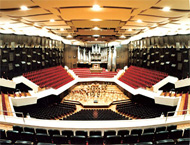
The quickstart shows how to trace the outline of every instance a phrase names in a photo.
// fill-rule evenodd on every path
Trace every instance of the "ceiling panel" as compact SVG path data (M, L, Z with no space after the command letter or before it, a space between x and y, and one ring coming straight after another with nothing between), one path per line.
M0 0L0 7L1 9L12 8L20 8L20 6L25 5L29 7L30 6L34 6L35 4L30 0Z
M95 19L110 20L119 20L124 21L128 20L130 16L131 10L127 9L112 9L106 8L102 10L97 12L93 11L89 8L80 8L76 9L61 9L61 15L64 20L70 20L87 19Z
M160 9L150 9L146 11L141 14L147 14L155 16L159 16L168 17L168 18L171 17L179 17L184 15L188 13L186 12L179 12L173 11L165 12Z
M102 28L116 28L120 25L121 21L113 20L108 20L96 22L91 21L87 20L81 21L74 20L73 22L72 20L72 24L77 28L91 28L95 26L98 26ZM124 24L125 23L121 24L124 25Z
M173 9L189 9L190 7L190 1L188 0L162 0L155 6L162 7L166 7L167 6L172 8Z

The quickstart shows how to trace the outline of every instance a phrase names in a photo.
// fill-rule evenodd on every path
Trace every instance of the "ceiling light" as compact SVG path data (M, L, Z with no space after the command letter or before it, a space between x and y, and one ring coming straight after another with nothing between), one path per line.
M100 6L98 5L93 5L92 9L95 11L99 11L100 10Z
M91 21L103 21L100 19L91 19Z
M101 35L96 35L98 34L94 35L92 36L94 37L99 37Z
M142 20L138 19L137 21L138 23L142 23Z
M120 38L127 38L123 35L121 35Z
M98 27L94 27L93 30L100 30L100 28Z
M69 34L68 36L67 34L67 38L71 38L73 37Z
M63 27L62 29L61 27L60 31L64 31Z
M94 40L97 41L97 39Z
M128 31L132 31L132 29L128 29Z
M23 10L28 10L28 7L26 6L21 6L20 9Z
M162 10L167 12L170 11L170 7L164 7Z
M151 27L157 27L159 25L155 24Z
M50 22L55 22L55 20L54 19L50 19Z

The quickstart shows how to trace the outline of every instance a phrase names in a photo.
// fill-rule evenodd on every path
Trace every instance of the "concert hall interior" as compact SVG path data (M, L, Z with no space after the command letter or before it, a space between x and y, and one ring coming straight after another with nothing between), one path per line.
M0 144L52 145L56 144L85 145L116 145L163 144L190 144L190 0L0 0Z

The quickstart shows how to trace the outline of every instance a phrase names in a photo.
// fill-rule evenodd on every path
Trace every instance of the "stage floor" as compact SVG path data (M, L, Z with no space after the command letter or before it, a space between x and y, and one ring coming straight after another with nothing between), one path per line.
M80 102L83 107L86 108L94 107L97 108L105 108L109 107L112 103L112 102L116 101L130 99L115 85L107 85L105 91L101 92L97 95L96 93L95 96L100 96L98 97L91 96L91 93L85 93L80 91L80 90L84 90L87 86L88 85L78 85L80 86L76 86L74 89L70 90L71 92L61 101L76 101ZM93 102L96 100L97 100L97 103Z

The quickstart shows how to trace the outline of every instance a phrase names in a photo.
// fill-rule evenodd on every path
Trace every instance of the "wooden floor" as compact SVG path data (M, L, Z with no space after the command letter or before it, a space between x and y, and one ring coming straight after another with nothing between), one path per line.
M102 93L99 94L99 97L87 96L89 95L83 94L79 94L78 93L76 94L70 93L61 101L64 102L64 100L68 100L79 101L81 104L86 105L108 105L112 103L114 101L129 99L116 85L107 85L106 91ZM85 85L81 85L76 87L71 90L71 92L74 90L78 90L82 89L86 87ZM99 103L94 103L94 100L97 100L98 102Z
M183 111L180 110L184 110L184 107L186 98L186 94L182 94L180 105L178 109L178 111L181 111L176 114L179 115L183 115ZM188 94L188 98L187 102L188 100L187 105L187 110L189 110L190 108L190 94ZM190 114L190 111L186 112L189 114Z
M12 116L13 116L12 110L11 107L9 100L9 96L6 94L4 94L5 100L6 110L7 112L8 110L7 115ZM3 110L2 96L0 93L0 110L2 110ZM3 112L1 111L0 113L2 116Z
M2 97L0 93L0 111L1 109L0 114L1 116L3 114L2 109L3 111L2 101Z

